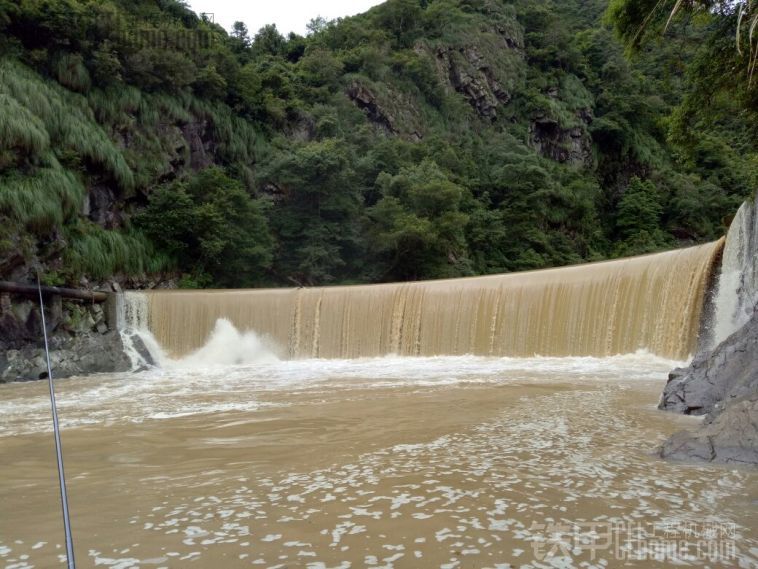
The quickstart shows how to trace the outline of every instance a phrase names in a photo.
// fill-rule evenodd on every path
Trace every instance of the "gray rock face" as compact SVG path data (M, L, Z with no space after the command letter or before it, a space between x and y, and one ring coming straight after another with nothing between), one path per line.
M579 126L568 128L562 128L556 120L543 116L534 120L530 128L530 139L532 147L543 156L562 163L567 163L576 166L591 166L593 159L591 137L586 129ZM578 114L578 118L588 125L592 122L592 117L589 109Z
M758 312L748 323L711 352L707 352L697 357L688 369L674 370L665 389L660 408L688 414L707 414L701 427L693 432L679 432L666 441L660 450L661 457L681 461L705 461L719 463L758 465Z
M64 304L53 298L46 304L46 314L53 377L58 378L96 373L130 371L133 363L125 353L120 333L109 328L103 308L97 305ZM39 310L33 301L17 298L11 299L5 294L0 300L0 382L37 380L48 377Z
M660 451L661 457L679 461L690 461L694 460L728 464L758 465L758 393L754 393L746 398L734 401L727 405L722 412L709 415L701 428L694 432L681 431L675 434L665 442Z
M679 432L666 441L660 450L662 458L684 461L704 461L721 463L758 465L758 304L754 301L758 270L758 198L742 207L729 232L716 307L716 324L727 330L734 329L733 322L739 322L739 327L714 348L699 353L688 368L672 370L660 403L661 409L692 415L706 415L703 425L693 432Z
M714 350L698 354L688 368L671 371L659 408L690 415L703 415L717 411L730 403L747 395L758 392L758 313L756 313L746 325L731 336Z
M130 371L131 362L125 353L120 335L116 332L108 332L104 334L89 334L73 337L68 341L59 343L59 347L50 351L51 363L54 378L60 378L97 373ZM25 349L8 350L0 354L0 382L25 381L47 378L47 367L44 348L23 348Z
M392 118L380 105L375 94L371 90L357 82L353 82L348 91L348 95L355 104L364 111L371 121L383 127L388 133L395 134L398 132L395 126Z
M494 121L498 115L498 107L509 103L512 95L497 81L489 64L474 46L465 46L458 49L448 48L438 49L436 55L439 67L444 70L450 84L456 92L462 94L481 117Z

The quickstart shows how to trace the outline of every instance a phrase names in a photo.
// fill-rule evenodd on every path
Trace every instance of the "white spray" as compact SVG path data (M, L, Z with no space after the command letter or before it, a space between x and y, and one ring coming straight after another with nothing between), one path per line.
M143 369L153 364L163 368L180 369L192 369L234 365L246 365L258 363L271 363L279 360L271 348L253 331L239 332L228 319L219 319L204 346L181 359L173 359L169 357L149 330L149 300L147 295L139 292L126 292L119 295L117 301L117 320L125 351L132 363L133 370ZM136 339L140 340L149 353L152 362L148 361L138 348Z

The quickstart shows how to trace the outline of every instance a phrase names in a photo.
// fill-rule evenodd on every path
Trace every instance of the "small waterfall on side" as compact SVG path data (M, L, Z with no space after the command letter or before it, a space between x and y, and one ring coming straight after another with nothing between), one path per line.
M279 346L285 358L359 358L394 354L402 356L470 355L499 356L607 356L646 350L660 356L683 360L695 351L706 290L722 245L722 241L696 247L627 259L522 273L423 282L297 289L202 291L152 291L139 294L139 299L125 295L135 305L131 319L149 330L172 358L180 358L205 346L219 319L227 320L244 333L254 331L267 343Z
M148 297L138 292L126 292L116 295L116 319L119 332L121 336L125 352L132 364L132 371L148 368L153 365L161 365L165 362L166 357L159 343L149 329L149 318L148 314L149 306Z
M230 321L224 318L217 319L207 339L206 343L191 353L182 355L181 359L173 359L168 356L149 329L149 294L134 291L123 293L117 296L117 320L125 351L132 363L132 370L139 370L155 365L168 368L193 368L275 362L279 359L275 354L272 346L263 341L256 333L251 331L239 332Z
M748 201L742 205L731 225L727 236L714 304L714 317L712 347L718 345L743 326L749 320L758 301L758 261L752 253L758 249L758 202Z

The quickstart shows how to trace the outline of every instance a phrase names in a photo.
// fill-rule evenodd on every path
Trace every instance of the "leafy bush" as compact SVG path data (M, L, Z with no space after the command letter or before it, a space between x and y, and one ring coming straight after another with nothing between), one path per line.
M191 274L190 281L206 283L212 282L221 286L249 286L261 282L271 261L271 241L262 201L250 198L240 183L230 178L219 168L209 168L190 178L154 190L146 209L135 218L135 224L145 232L162 252Z

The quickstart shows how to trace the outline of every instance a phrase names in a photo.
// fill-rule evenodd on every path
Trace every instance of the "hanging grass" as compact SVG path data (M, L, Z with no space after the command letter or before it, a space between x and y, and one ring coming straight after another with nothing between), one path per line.
M233 114L230 108L225 105L213 104L193 98L190 104L190 109L193 114L206 118L212 123L214 131L214 139L218 141L218 152L221 158L230 165L240 163L249 166L257 162L257 157L263 142L262 137L249 122Z
M57 227L61 226L77 214L81 208L86 191L82 184L73 173L63 170L55 161L51 166L38 169L33 175L14 175L0 178L0 212L18 225L38 234L46 233Z
M106 230L99 226L88 222L81 222L67 230L66 235L68 246L64 254L66 270L73 276L90 275L96 278L107 278L119 273L134 275L158 273L170 266L169 259L164 255L156 253L151 243L141 232L133 231L123 232Z
M38 155L48 149L50 142L49 136L43 122L21 105L13 98L5 94L0 94L0 149L21 149L31 155Z
M98 124L85 98L66 90L58 85L42 79L36 74L19 63L5 59L0 61L0 93L13 98L30 113L38 118L44 125L48 133L52 145L72 150L93 164L100 167L110 175L122 190L130 191L135 187L133 174L121 152Z
M140 108L143 95L138 89L132 86L120 86L118 87L109 87L105 89L93 89L87 96L88 103L99 123L109 125L114 128L120 128L131 124Z
M193 117L188 108L188 100L175 96L163 94L152 94L143 97L143 103L141 107L141 111L145 118L142 120L143 124L155 124L159 122L184 123L188 123L192 121ZM147 123L146 118L152 114L153 122Z
M91 79L88 71L84 64L82 56L78 54L74 54L64 53L56 58L54 64L54 70L59 83L72 90L82 93L86 93L91 87Z

